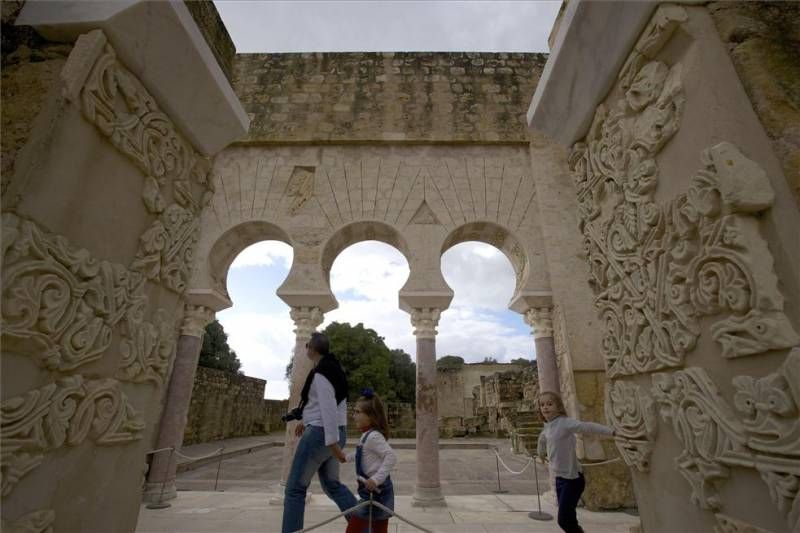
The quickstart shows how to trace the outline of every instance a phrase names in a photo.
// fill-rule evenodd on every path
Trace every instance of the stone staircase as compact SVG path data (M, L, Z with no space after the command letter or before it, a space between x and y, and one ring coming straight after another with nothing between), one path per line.
M528 455L535 454L539 435L543 427L543 424L538 414L533 411L518 411L514 421L514 429L512 435L512 447L515 453L520 453Z

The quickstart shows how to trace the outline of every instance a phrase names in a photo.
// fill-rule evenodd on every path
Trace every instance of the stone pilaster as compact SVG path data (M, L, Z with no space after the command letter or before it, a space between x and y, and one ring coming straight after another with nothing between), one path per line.
M159 429L156 449L169 448L179 449L181 447L193 388L195 374L201 349L205 326L214 319L215 311L207 307L187 304L180 330L174 363ZM144 495L144 501L154 501L159 498L163 484L163 500L172 499L177 496L175 484L177 458L175 453L161 452L152 457Z
M416 391L416 438L417 460L417 478L412 505L422 507L446 505L441 489L439 471L438 420L436 358L436 328L442 310L434 308L413 308L411 314L411 320L416 338L416 364L417 368Z
M324 315L319 307L291 307L290 315L294 322L295 344L292 361L292 369L290 379L290 389L289 408L292 409L298 405L305 380L313 365L306 355L306 344L309 340L311 335L322 322ZM271 504L278 505L283 503L283 490L292 462L297 442L294 432L298 422L292 421L286 425L285 441L280 486L274 497L270 500Z
M533 307L526 311L524 315L525 321L531 328L535 340L537 365L539 381L540 392L553 392L560 394L559 378L556 357L553 332L552 307Z

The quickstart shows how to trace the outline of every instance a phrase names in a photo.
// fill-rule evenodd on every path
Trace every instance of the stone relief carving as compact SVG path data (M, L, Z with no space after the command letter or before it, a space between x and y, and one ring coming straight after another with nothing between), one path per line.
M188 282L198 230L198 214L213 199L214 181L210 174L210 162L199 155L177 131L172 122L134 75L119 62L113 49L98 29L87 34L83 46L95 49L99 52L80 92L79 102L84 116L109 138L110 142L137 165L145 175L142 190L142 199L147 210L158 217L140 238L140 248L133 262L132 268L145 274L148 278L162 283L175 292L182 293Z
M112 328L124 318L140 323L147 300L142 292L143 280L142 276L119 265L93 259L85 249L74 248L62 237L43 232L34 224L9 213L2 215L3 237L3 287L2 334L5 341L22 347L39 365L51 370L68 371L100 358L112 343Z
M10 533L53 533L53 524L55 520L55 512L49 508L28 513L16 520L12 522L3 519L0 523L0 528L3 532Z
M80 374L60 379L43 387L31 390L24 394L4 400L0 406L0 432L4 443L2 451L2 496L10 494L18 480L43 462L45 453L65 445L76 446L88 438L99 445L116 445L139 439L144 428L144 423L139 413L134 410L120 389L118 381L111 379L84 380Z
M199 232L199 220L191 211L176 204L171 204L140 238L140 245L132 265L133 269L141 272L149 279L162 282L165 286L181 294L186 288L194 258L194 254Z
M416 338L435 338L437 333L436 329L441 313L441 309L431 308L413 308L411 315L411 321L414 328L414 334Z
M295 331L296 339L309 339L311 335L322 322L324 318L324 316L319 307L292 307L290 311L290 316L295 325Z
M176 335L172 317L163 309L158 309L154 318L155 324L143 321L136 323L127 320L123 325L123 338L120 344L120 349L122 356L121 366L117 373L116 377L124 381L141 382L151 381L160 386L164 381L175 347Z
M528 309L524 315L524 320L532 329L532 333L536 339L541 338L553 337L553 330L552 309L549 307L541 307Z
M769 531L758 527L738 519L719 513L714 516L717 520L717 525L714 529L714 533L772 533Z
M628 465L636 468L643 473L649 471L649 460L657 433L657 420L655 403L650 395L635 384L619 380L609 383L606 389L605 408L606 417L616 431L617 435L616 444L623 458Z
M566 322L563 311L560 305L554 304L553 308L554 340L554 348L556 355L559 374L559 382L562 399L567 411L568 416L578 419L580 419L580 414L578 406L577 395L566 333Z
M113 328L121 325L120 351L123 356L117 378L127 381L152 381L160 385L166 373L175 335L165 324L169 322L163 309L157 312L158 327L144 320L147 299L144 292L144 276L117 264L92 258L88 251L71 246L65 238L44 232L36 224L6 212L2 217L3 236L2 319L2 336L7 348L13 348L29 355L38 365L47 369L68 372L97 360L112 348Z
M699 334L698 317L723 315L711 328L712 337L721 344L724 357L738 357L791 346L800 340L783 313L783 306L766 241L759 234L756 215L772 206L773 194L764 170L728 143L719 143L702 153L703 168L695 174L688 191L664 205L654 202L659 170L654 157L679 128L684 105L680 64L670 67L659 61L650 61L635 69L643 60L630 63L625 93L610 111L599 105L587 138L574 146L569 159L578 189L580 225L590 266L590 282L597 296L596 303L605 326L602 348L610 378L681 366L685 355L693 349ZM654 22L666 30L679 20L683 9L671 7ZM646 54L653 54L666 39L653 28Z
M215 315L215 311L205 306L186 304L180 330L181 335L200 337L204 335L206 326L214 320Z
M660 405L662 418L672 421L674 431L686 448L676 460L676 465L692 486L692 501L703 508L719 511L723 507L715 486L729 476L729 466L749 467L757 470L766 484L772 499L792 530L800 527L800 423L797 417L800 406L800 348L794 348L778 371L761 378L738 376L733 378L735 411L728 405L704 370L699 368L690 368L670 374L654 374L653 379L653 394Z

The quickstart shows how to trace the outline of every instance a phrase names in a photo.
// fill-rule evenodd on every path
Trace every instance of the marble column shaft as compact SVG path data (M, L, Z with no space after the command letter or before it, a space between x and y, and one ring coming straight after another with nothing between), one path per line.
M412 506L444 506L445 501L441 491L439 463L439 440L435 335L440 313L439 309L414 309L411 318L416 338L416 364L417 368L416 385L416 423L417 477Z
M202 340L206 325L214 319L214 310L201 306L187 305L184 316L180 335L177 342L176 353L167 393L165 404L160 423L156 449L169 448L181 449L193 388L196 370L202 346ZM157 499L161 492L161 484L165 482L163 500L176 498L175 486L177 457L175 453L163 452L153 455L148 473L148 480L144 498L149 501Z
M550 307L530 308L525 314L525 320L532 328L532 333L535 340L537 368L540 392L553 392L560 395L559 375L553 335L552 311Z

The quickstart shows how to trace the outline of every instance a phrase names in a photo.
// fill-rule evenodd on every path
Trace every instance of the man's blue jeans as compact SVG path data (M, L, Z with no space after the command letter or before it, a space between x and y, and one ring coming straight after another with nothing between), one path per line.
M339 481L339 463L325 443L323 428L309 425L305 430L296 450L292 464L286 483L282 529L282 533L288 533L300 530L304 525L304 513L306 493L314 474L318 473L322 488L326 495L334 501L342 512L356 505L357 500L350 490ZM346 442L346 430L344 426L339 426L339 446L343 448Z

